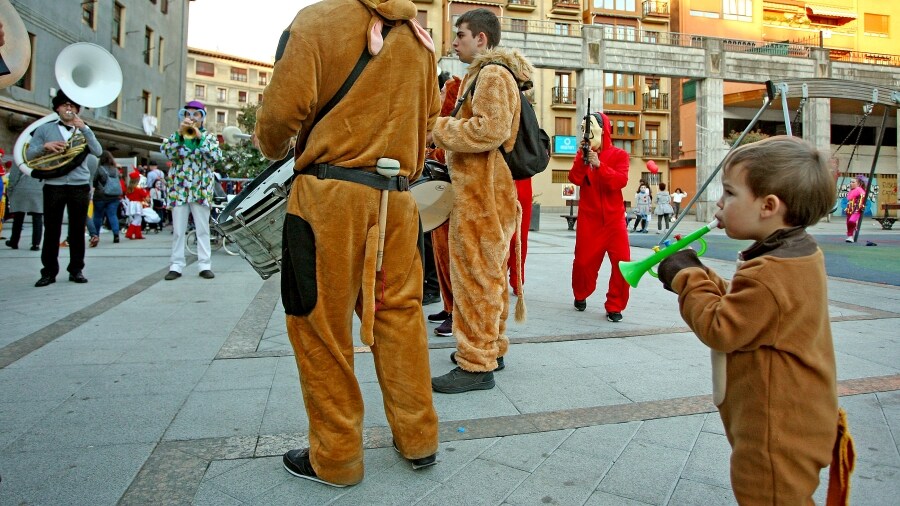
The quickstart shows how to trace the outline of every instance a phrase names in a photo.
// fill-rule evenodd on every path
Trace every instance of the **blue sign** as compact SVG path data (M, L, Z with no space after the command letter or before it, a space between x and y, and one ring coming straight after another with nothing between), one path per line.
M578 138L575 136L562 136L558 135L554 137L554 154L576 155L578 148Z

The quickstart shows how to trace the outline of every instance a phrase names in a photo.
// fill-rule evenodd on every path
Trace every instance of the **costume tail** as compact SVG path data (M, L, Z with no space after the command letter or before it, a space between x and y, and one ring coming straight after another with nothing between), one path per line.
M826 506L844 506L849 504L850 490L850 478L855 466L855 451L854 442L849 430L846 413L842 408L838 410L838 427L836 440L833 450L833 456L829 471L829 482L826 500Z
M516 275L516 285L515 289L517 296L517 301L515 311L515 321L521 323L526 321L527 317L527 310L525 305L523 283L523 271L521 253L521 240L522 210L521 203L516 199L516 231L515 235L516 239L515 243Z

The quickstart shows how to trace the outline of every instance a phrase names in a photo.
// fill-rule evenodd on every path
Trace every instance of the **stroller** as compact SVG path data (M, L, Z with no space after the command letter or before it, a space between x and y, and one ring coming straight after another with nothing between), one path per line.
M165 182L161 179L157 179L154 183L154 187L150 189L151 207L143 210L144 221L148 223L148 227L152 229L157 233L162 230L166 222L167 208L167 191L165 186Z

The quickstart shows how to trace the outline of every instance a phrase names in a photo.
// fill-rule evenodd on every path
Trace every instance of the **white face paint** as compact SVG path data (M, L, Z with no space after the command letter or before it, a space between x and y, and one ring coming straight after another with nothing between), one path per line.
M591 126L590 141L590 147L594 150L598 150L602 147L603 131L602 126L598 122L596 117L592 114L590 117ZM582 122L581 127L582 137L584 132L584 122Z

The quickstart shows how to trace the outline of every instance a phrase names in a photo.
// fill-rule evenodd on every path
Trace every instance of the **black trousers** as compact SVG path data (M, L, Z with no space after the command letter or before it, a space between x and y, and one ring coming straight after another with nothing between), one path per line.
M90 185L52 185L44 184L43 189L44 223L44 243L41 256L42 264L41 275L47 277L55 277L59 271L59 265L58 258L63 216L63 211L67 210L68 218L69 263L67 269L71 275L80 272L84 269L85 241L84 235L89 203Z
M19 242L23 228L26 212L15 212L11 214L13 218L13 225L9 243L17 246ZM30 212L26 214L31 215L33 228L32 235L32 246L40 246L41 242L41 238L43 231L43 215L39 213Z
M440 295L440 289L434 259L431 237L431 231L424 233L423 272L423 294Z

